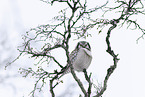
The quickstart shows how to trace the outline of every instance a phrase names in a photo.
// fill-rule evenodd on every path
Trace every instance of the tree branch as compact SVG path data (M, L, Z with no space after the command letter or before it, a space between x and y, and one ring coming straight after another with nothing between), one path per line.
M109 78L116 68L117 67L117 63L119 59L118 60L117 56L111 48L110 44L110 40L109 40L111 32L115 27L116 29L116 25L115 24L111 26L108 31L106 39L107 46L107 50L106 51L113 57L114 65L110 66L110 68L108 68L106 77L105 77L103 86L100 92L98 93L97 94L95 97L99 97L104 93L107 88L107 83Z
M90 97L91 93L92 83L90 79L91 77L91 73L88 77L86 69L83 70L84 74L84 75L86 79L89 84L88 88L87 95L86 97Z
M131 0L130 0L128 5L127 12L128 13L123 14L123 11L120 17L118 19L114 19L110 21L110 25L111 23L112 25L109 29L107 33L106 40L107 48L106 52L108 52L113 58L113 60L114 64L108 68L106 76L104 80L104 83L102 88L97 94L95 97L99 97L104 93L107 88L107 83L109 79L109 78L116 68L117 67L117 63L119 59L118 57L117 59L118 54L115 54L111 47L110 42L109 38L110 39L111 32L115 27L116 29L117 25L120 21L121 20L123 20L126 15L127 17L125 19L126 22L128 20L128 16L127 16L131 10L132 8L135 3L131 2ZM141 27L139 26L138 26L135 22L136 26ZM133 5L131 5L132 3ZM133 22L132 20L131 22Z

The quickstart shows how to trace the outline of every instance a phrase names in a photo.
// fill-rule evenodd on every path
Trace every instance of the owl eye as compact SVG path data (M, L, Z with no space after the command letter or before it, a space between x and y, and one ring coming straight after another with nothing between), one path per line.
M82 46L82 44L80 44L79 47L80 49Z
M79 42L80 43L78 43L76 48L78 49L84 46L81 45L83 44Z
M88 45L88 43L85 43L85 47L89 46Z
M91 48L89 44L90 43L87 43L86 48L89 50L91 50Z

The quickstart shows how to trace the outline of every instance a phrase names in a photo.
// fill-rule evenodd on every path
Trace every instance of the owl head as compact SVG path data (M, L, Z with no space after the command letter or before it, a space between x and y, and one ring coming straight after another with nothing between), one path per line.
M85 41L79 41L76 47L76 49L80 50L78 49L83 48L85 48L90 51L91 51L91 48L89 43Z

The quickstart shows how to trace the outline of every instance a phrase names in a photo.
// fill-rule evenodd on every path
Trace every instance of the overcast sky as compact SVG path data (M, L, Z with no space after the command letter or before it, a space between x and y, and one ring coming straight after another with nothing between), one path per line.
M145 44L145 40L141 39L136 43L137 38L141 36L142 32L138 30L132 30L128 29L124 26L125 27L113 29L110 40L111 40L111 45L116 54L118 53L120 59L117 68L110 78L108 82L108 86L106 91L102 97L145 97ZM27 31L31 28L35 27L42 24L46 24L51 18L57 14L60 8L65 8L65 6L60 5L56 4L52 7L45 3L38 0L0 0L0 39L0 50L1 54L0 57L1 58L0 62L2 62L11 55L11 56L15 56L18 54L17 47L22 41L21 36ZM93 73L92 77L94 82L98 81L99 83L103 82L107 69L113 62L112 58L106 51L107 48L105 40L107 29L104 29L99 35L96 29L92 29L90 32L93 36L86 39L91 43L93 59L88 71ZM33 88L34 81L33 78L25 79L20 76L16 79L12 78L10 80L6 80L6 82L0 83L0 97L23 97L21 96L27 97ZM28 64L33 65L27 62L31 61L25 56L25 60L21 59L17 63L16 69L15 69L10 72L0 69L0 76L4 76L9 73L10 75L14 72L14 74L19 73L15 71L20 67L27 64L26 68L30 66ZM71 84L69 79L71 79L69 75L67 75L62 79L64 79L64 83L60 85L60 86L56 88L56 93L61 94L59 90L65 85L64 89ZM144 16L137 16L133 18L139 22L143 28L145 19ZM90 0L89 4L92 6L95 4L101 4L102 0ZM79 40L72 41L71 39L70 50L71 52ZM106 16L107 18L111 19L118 16L118 14L114 14ZM39 94L43 97L46 97L51 94L47 92ZM3 40L7 40L5 44L6 49L4 51L2 44ZM60 62L65 63L61 59L57 58ZM80 73L77 75L81 76L84 74ZM75 92L80 91L78 87ZM60 55L64 52L59 52ZM111 5L113 6L113 3L108 4ZM74 82L74 85L78 84ZM74 81L72 78L72 83ZM114 1L116 0L111 0Z

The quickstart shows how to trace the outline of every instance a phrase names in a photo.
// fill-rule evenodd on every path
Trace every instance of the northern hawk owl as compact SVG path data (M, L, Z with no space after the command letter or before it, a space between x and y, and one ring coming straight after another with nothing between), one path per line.
M82 72L83 72L83 70L88 68L92 60L91 49L90 44L88 42L84 41L80 41L80 43L79 41L76 47L71 53L69 56L71 63L75 71ZM63 75L70 72L70 67L68 63L67 66L67 67L64 72Z

